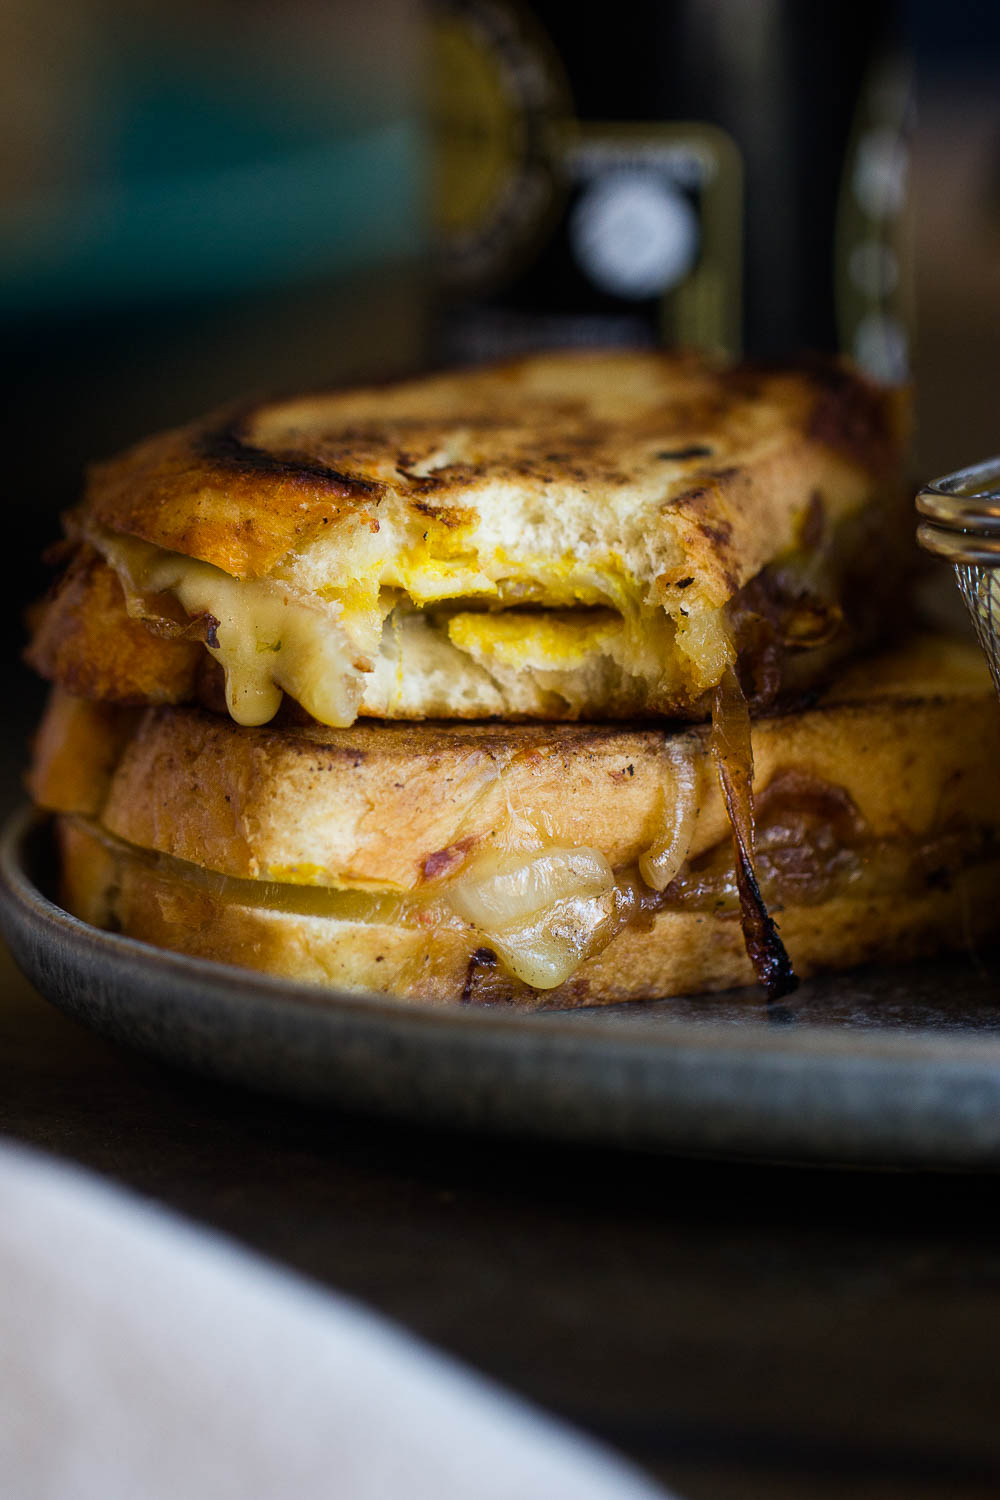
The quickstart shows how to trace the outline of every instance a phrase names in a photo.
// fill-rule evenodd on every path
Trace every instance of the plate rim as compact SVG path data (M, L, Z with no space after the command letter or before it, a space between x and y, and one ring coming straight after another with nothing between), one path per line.
M647 1052L669 1045L669 1050L743 1054L754 1052L797 1059L842 1057L849 1061L962 1063L992 1061L1000 1068L1000 1039L928 1033L912 1027L849 1028L825 1024L771 1028L658 1016L656 1031L628 1030L627 1005L540 1009L481 1005L441 1005L397 1000L375 993L328 989L213 960L162 949L131 937L99 929L75 916L45 894L31 875L27 845L53 823L55 814L25 802L10 814L0 832L0 929L9 940L8 906L41 933L58 933L95 954L162 970L178 981L185 980L228 992L229 996L294 1007L308 1013L313 1023L336 1013L397 1028L430 1028L451 1036L509 1037L530 1034L543 1046L571 1042Z
M113 1042L190 1072L344 1114L537 1142L699 1159L867 1169L1000 1171L1000 1039L924 1034L900 1028L786 1027L658 1017L656 1026L628 1025L629 1008L540 1012L499 1008L415 1005L378 996L334 993L329 1004L317 988L160 949L90 927L55 904L34 881L47 815L21 809L0 833L0 922L17 963L50 1003Z

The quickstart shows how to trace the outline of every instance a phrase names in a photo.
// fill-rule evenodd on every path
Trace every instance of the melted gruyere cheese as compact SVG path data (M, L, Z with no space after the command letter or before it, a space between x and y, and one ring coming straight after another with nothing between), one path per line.
M606 944L617 930L615 919L621 915L622 900L611 868L603 854L592 848L578 847L483 856L453 882L448 895L452 907L478 930L515 976L536 990L552 989L568 979L584 959Z
M403 659L399 615L422 618L434 640L435 670L471 672L509 684L521 674L545 690L586 696L591 670L607 660L625 677L696 698L716 682L732 652L722 610L684 607L676 616L644 600L638 583L624 574L622 560L610 554L602 568L564 558L509 558L500 548L488 557L463 551L460 538L443 550L435 537L379 558L358 555L353 576L323 584L325 564L314 572L309 589L283 578L236 579L216 566L101 530L90 537L122 580L130 613L158 629L182 629L163 620L162 598L169 595L192 620L202 619L204 644L224 670L229 714L241 725L260 725L272 719L287 691L318 721L338 728L352 724L359 712L392 713L392 693L387 696L383 666L395 656L398 673L415 669ZM483 699L478 712L504 711ZM469 599L479 599L484 607L470 611Z
M454 925L474 929L474 945L492 948L508 971L535 990L552 989L568 980L585 960L601 952L629 920L637 906L635 879L618 879L600 850L578 846L484 853L457 875L410 893L330 887L222 875L182 859L132 845L91 819L71 815L68 821L98 840L115 860L144 865L159 876L209 890L213 898L279 912L351 922L429 926Z
M373 608L353 610L352 631L345 629L342 603L298 595L291 587L270 579L238 580L210 564L171 553L135 540L112 538L104 542L105 555L122 579L130 613L148 618L151 612L150 595L171 594L192 618L212 619L204 644L224 669L227 705L232 718L241 725L261 725L274 718L285 690L318 721L334 727L347 727L355 721L362 694L364 672L370 670L382 619ZM361 654L366 644L370 655Z

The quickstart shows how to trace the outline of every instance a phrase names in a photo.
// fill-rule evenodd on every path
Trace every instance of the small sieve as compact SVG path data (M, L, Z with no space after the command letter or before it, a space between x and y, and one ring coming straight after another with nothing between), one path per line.
M916 500L917 510L923 518L917 532L919 543L927 550L953 564L958 585L971 614L980 643L988 659L995 686L1000 694L1000 456L934 480L919 492Z

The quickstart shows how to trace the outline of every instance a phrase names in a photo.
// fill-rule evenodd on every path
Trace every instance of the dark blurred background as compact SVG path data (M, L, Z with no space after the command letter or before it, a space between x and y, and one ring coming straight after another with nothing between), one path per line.
M442 0L432 15L414 0L129 0L65 0L57 7L5 0L0 8L0 328L3 340L4 478L15 585L4 593L5 652L19 685L7 752L33 714L39 691L18 667L24 603L46 583L39 555L92 460L233 396L374 377L554 339L681 339L771 356L809 344L845 348L883 378L915 380L919 423L913 462L915 480L1000 450L1000 5L959 0L857 5L733 0L595 5L585 27L578 6Z

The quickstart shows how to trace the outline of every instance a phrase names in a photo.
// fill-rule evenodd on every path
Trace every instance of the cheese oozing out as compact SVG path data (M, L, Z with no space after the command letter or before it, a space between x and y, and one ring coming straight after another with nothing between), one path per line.
M353 723L364 700L365 675L371 672L400 591L371 581L337 597L316 590L307 593L280 579L236 579L219 568L133 539L103 534L97 543L122 580L130 613L163 629L178 629L177 622L157 615L157 596L170 595L193 620L203 620L205 645L225 671L227 705L234 721L247 726L269 722L287 690L317 721L339 728ZM586 958L602 950L627 920L636 900L632 884L618 884L605 856L594 848L544 848L482 855L447 884L447 904L456 916L473 927L515 976L540 991L563 984ZM600 589L580 583L589 607L578 615L567 609L567 586L564 579L552 588L556 607L531 613L471 611L460 602L444 616L441 637L453 651L496 669L571 670L602 654L652 676L664 671L673 639L673 625L660 609L639 609L635 592L609 581L602 605ZM661 891L674 877L688 854L697 814L700 772L690 754L670 749L661 833L639 863L644 882ZM723 628L702 627L702 669L709 675L720 669L731 649ZM411 596L430 597L431 583L408 578Z
M480 931L511 973L537 990L554 988L568 980L584 960L603 950L630 917L637 899L634 884L618 881L604 854L594 848L578 846L484 854L467 866L451 884L449 898L452 909ZM688 858L698 814L701 785L701 761L690 748L668 744L670 770L664 790L661 833L639 860L641 881L659 892L668 886Z
M185 621L212 618L203 643L224 669L228 711L237 723L259 726L274 716L286 691L314 718L333 727L348 727L360 713L397 717L441 716L458 704L464 718L523 711L547 716L560 696L571 718L616 683L628 684L637 708L660 692L696 697L714 683L733 653L721 608L700 607L687 591L683 611L672 614L650 600L619 557L610 553L600 566L568 558L514 557L503 549L478 557L474 569L465 554L439 555L428 543L375 556L319 549L322 556L262 578L235 578L217 566L98 528L90 538L119 575L131 615L166 633L184 630Z
M342 603L299 593L289 585L270 579L240 580L205 562L170 553L134 539L105 538L104 553L122 580L129 612L140 619L155 619L156 607L150 596L170 594L193 619L212 619L205 645L225 671L227 707L233 720L244 726L262 725L274 718L286 690L318 721L334 727L347 727L356 720L362 693L362 673L371 668L381 626L356 610L351 635L344 627ZM367 622L369 639L363 639Z
M578 847L482 856L454 883L449 895L453 908L482 934L515 976L539 991L554 988L569 978L583 960L610 942L627 914L628 895L616 885L615 876L602 852L592 848Z

